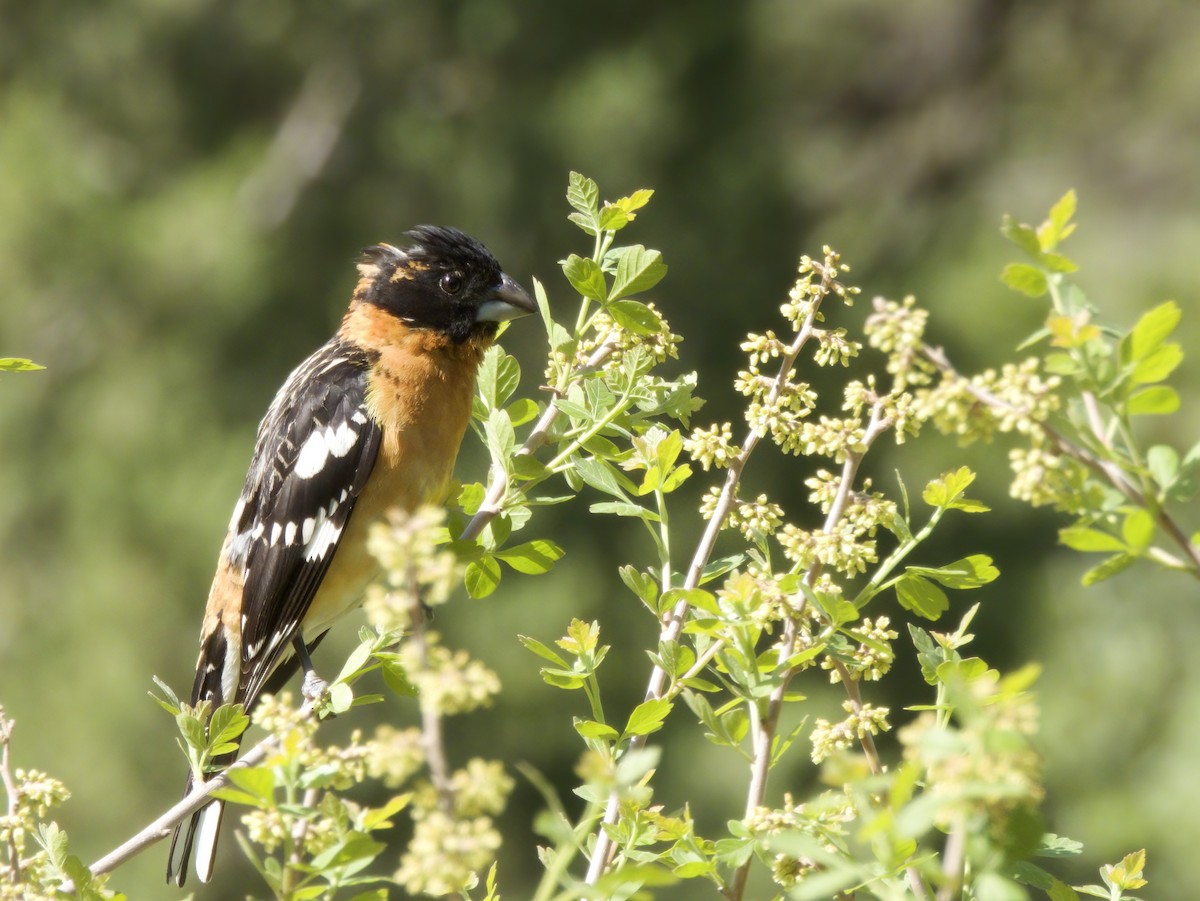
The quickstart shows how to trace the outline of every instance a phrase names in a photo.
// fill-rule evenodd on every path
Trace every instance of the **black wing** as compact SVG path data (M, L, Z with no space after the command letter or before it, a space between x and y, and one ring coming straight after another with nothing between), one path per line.
M356 502L375 463L382 433L366 409L368 359L364 353L335 338L298 367L283 386L260 426L253 461L231 525L230 561L245 573L241 623L242 675L234 701L250 704L286 654L325 575Z

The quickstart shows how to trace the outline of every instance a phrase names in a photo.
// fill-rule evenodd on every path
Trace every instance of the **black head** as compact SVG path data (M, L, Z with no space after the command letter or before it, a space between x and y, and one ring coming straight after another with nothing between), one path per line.
M483 244L455 228L422 225L406 233L407 242L403 249L387 244L376 245L366 249L358 265L362 277L355 300L375 304L413 327L440 331L459 343L473 336L494 333L499 322L533 313L537 308L527 292L501 270L500 265Z

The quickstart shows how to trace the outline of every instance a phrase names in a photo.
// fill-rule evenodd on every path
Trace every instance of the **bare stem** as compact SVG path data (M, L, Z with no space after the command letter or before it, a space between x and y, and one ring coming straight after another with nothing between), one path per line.
M296 880L300 873L299 866L304 860L304 848L310 824L310 817L306 815L297 819L293 826L291 836L292 848L289 858L288 866L284 870L282 881L283 895L288 896L296 887ZM306 790L303 798L302 805L305 809L312 809L319 802L320 789L313 787Z
M964 816L960 813L956 818L947 839L943 856L943 870L946 880L937 896L937 901L954 901L961 898L964 879L966 840L966 825Z
M421 698L420 709L422 722L421 741L432 784L437 794L439 808L445 813L452 813L454 803L443 739L441 713L434 705ZM408 639L415 653L415 669L428 670L428 644L424 609L420 600L415 571L410 563L408 577L410 634Z
M0 778L3 782L7 800L7 815L11 822L16 823L20 793L10 770L10 745L12 731L15 723L5 716L3 707L0 707ZM20 852L17 845L15 829L9 829L8 848L10 867L10 881L17 886L21 880L21 867Z

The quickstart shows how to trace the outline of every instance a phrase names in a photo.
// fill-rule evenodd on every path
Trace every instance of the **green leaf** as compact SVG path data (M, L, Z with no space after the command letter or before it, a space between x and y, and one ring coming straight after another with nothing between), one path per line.
M0 371L4 371L13 372L43 370L44 366L37 364L26 358L5 357L0 359Z
M992 558L985 555L972 555L938 568L907 567L907 571L935 581L948 588L966 590L977 588L994 581L999 575L999 571L993 564Z
M1073 526L1059 530L1059 542L1072 550L1083 552L1103 552L1124 551L1126 547L1124 542L1115 536L1100 530L1083 526Z
M1048 283L1045 274L1039 269L1031 265L1022 263L1009 263L1003 270L1001 274L1001 280L1010 288L1031 297L1040 297L1048 291Z
M1057 245L1074 231L1074 226L1070 222L1075 212L1077 204L1076 192L1072 188L1051 207L1048 219L1037 231L1041 251L1052 251Z
M658 612L663 613L674 608L679 602L684 601L691 608L714 614L720 614L720 608L715 596L710 592L697 588L673 588L663 593L659 601Z
M975 480L975 473L966 467L961 467L957 470L945 473L939 478L928 483L923 491L922 498L930 506L945 509L958 509L967 512L986 512L989 508L975 500L963 498L963 493Z
M1158 415L1175 413L1180 407L1180 399L1178 393L1172 388L1168 386L1154 386L1134 393L1125 404L1125 408L1128 415Z
M506 409L513 426L521 426L531 421L540 415L541 410L536 402L529 398L521 397L513 401Z
M202 751L207 748L207 740L204 725L198 717L182 711L176 718L177 726L188 745L192 748Z
M1122 525L1122 534L1130 549L1134 554L1145 550L1150 544L1153 539L1155 524L1152 516L1147 510L1137 509L1127 515Z
M501 570L498 562L490 555L484 555L478 560L467 565L464 580L465 586L470 597L475 598L482 598L491 594L498 585L501 579Z
M1010 216L1005 215L1002 220L1001 230L1002 234L1032 257L1036 259L1040 258L1041 252L1041 245L1036 232L1033 228L1025 224L1019 223Z
M965 682L972 682L984 676L988 671L988 667L985 661L977 657L971 657L966 659L946 661L937 666L936 673L938 681L947 683L955 679L960 679Z
M374 643L374 636L364 640L352 651L335 680L340 681L348 679L364 667L370 658Z
M608 462L594 458L580 458L575 461L572 469L586 484L604 493L624 499L626 495L621 484L622 478Z
M628 736L649 734L661 728L664 720L671 710L673 706L671 702L664 699L653 699L639 704L631 714L624 730L624 735Z
M538 539L507 549L496 554L497 557L519 572L531 575L538 575L547 572L565 553L562 548L552 541L544 539Z
M1073 261L1064 255L1057 253L1049 252L1045 252L1040 257L1042 264L1052 271L1069 274L1078 271L1078 265Z
M593 180L573 170L569 175L569 184L566 196L569 204L576 210L585 215L595 216L598 210L599 194L597 183Z
M1180 462L1178 454L1173 447L1165 445L1155 445L1148 450L1146 457L1147 467L1156 484L1164 489L1172 485L1179 476L1180 468Z
M353 706L354 696L353 690L350 685L344 682L337 682L329 687L328 700L330 708L335 714L343 714Z
M621 229L631 221L631 217L628 212L613 204L606 202L600 212L598 220L601 229L614 232Z
M746 556L743 552L710 561L705 567L698 582L701 586L725 574L740 565Z
M1137 362L1130 377L1134 384L1149 384L1162 381L1182 362L1184 356L1181 346L1175 343L1160 345Z
M380 828L386 828L388 821L408 806L412 798L412 792L393 797L381 807L367 809L363 817L363 827L368 830L374 830Z
M243 734L250 721L240 704L233 704L220 706L212 715L208 724L208 739L211 746L223 745L232 742Z
M1083 850L1083 844L1070 838L1052 833L1045 833L1042 837L1040 845L1034 855L1038 857L1055 858L1062 858L1079 856Z
M607 284L603 273L598 263L591 259L571 254L563 264L563 271L570 284L583 296L602 303L607 298Z
M630 502L600 502L589 505L589 512L594 513L640 518L648 522L660 522L660 516L653 511Z
M518 639L527 649L541 657L565 669L569 668L568 663L554 651L543 643L531 637L523 635L518 635Z
M271 799L275 791L276 783L273 768L266 766L261 767L236 767L227 771L228 777L232 785L254 797L265 801Z
M1130 566L1137 559L1134 555L1126 553L1118 553L1108 558L1100 564L1087 571L1083 576L1081 581L1084 586L1090 586L1114 576Z
M616 271L610 297L614 301L624 297L641 293L653 287L666 275L667 267L662 261L660 252L656 250L648 250L640 244L624 248L617 260Z
M949 607L947 596L938 586L919 576L905 573L895 584L897 597L902 606L927 619L936 621Z
M1047 893L1049 901L1078 901L1078 894L1068 885L1054 878L1053 884ZM1106 893L1101 897L1106 897L1108 893Z
M616 323L629 332L640 335L652 335L660 331L662 327L662 320L656 313L644 304L634 300L621 300L609 304L606 309Z
M1083 368L1079 362L1069 354L1059 352L1049 354L1044 358L1043 367L1047 373L1064 376L1073 376L1078 373L1082 372Z
M651 610L657 613L658 609L656 603L658 596L658 582L652 575L638 570L630 565L624 565L619 568L619 574L625 586Z
M1129 336L1131 362L1141 361L1158 349L1177 326L1181 317L1181 308L1173 301L1168 301L1142 314Z
M574 726L576 732L585 739L608 741L615 741L620 738L620 734L612 727L606 724L594 721L575 719Z
M383 681L390 691L398 697L416 697L420 690L409 680L406 669L396 661L389 661L384 663L382 670Z
M484 428L488 447L494 459L506 460L511 457L516 443L515 434L512 423L506 411L501 409L493 409L484 424Z

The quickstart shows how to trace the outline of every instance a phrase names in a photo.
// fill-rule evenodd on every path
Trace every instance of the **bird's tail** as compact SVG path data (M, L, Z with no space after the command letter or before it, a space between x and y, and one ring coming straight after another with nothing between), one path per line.
M210 881L213 870L220 825L223 815L224 801L214 800L176 826L172 839L167 868L167 883L181 887L186 883L189 860L195 854L195 870L200 881L206 883ZM194 777L189 773L185 789L185 797L192 792Z

